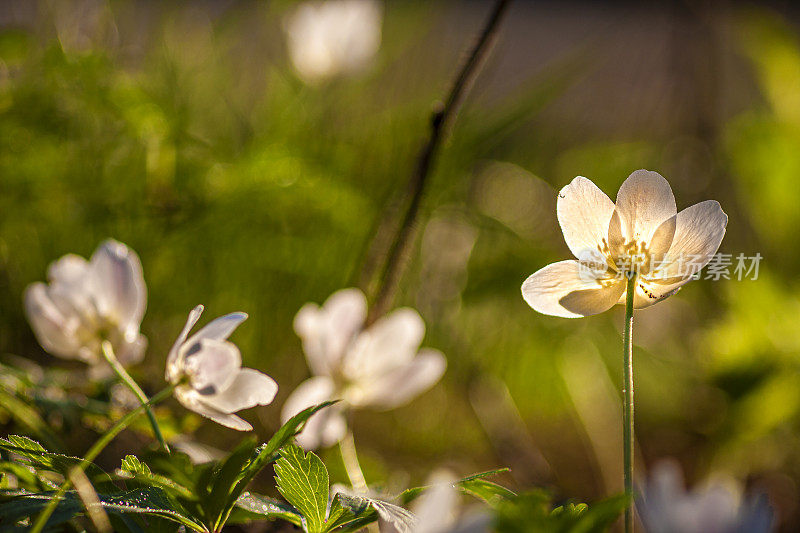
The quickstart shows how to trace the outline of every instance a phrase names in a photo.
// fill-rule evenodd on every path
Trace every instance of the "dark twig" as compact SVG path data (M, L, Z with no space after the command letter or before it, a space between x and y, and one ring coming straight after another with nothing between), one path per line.
M413 173L409 182L409 203L386 259L374 301L367 322L371 323L387 311L394 297L394 293L407 261L406 250L411 242L425 186L440 147L446 137L466 94L470 90L496 39L499 23L511 0L497 0L480 36L454 81L452 87L444 104L439 103L432 115L430 125L430 134L420 153Z

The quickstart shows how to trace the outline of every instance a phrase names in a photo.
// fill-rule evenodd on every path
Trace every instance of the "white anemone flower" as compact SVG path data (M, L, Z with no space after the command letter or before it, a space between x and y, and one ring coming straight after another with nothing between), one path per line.
M114 240L107 240L100 245L89 261L77 255L69 254L51 264L47 270L48 283L36 282L27 287L24 296L25 312L39 343L48 352L61 358L81 360L92 365L92 369L100 373L108 367L97 364L103 362L101 344L105 339L110 342L119 361L125 365L139 362L143 357L147 342L139 330L146 306L147 294L140 261L136 253L123 244Z
M300 445L308 449L332 445L341 440L347 432L345 413L348 408L372 408L387 410L403 405L435 384L445 372L446 361L442 353L432 349L419 349L425 333L425 322L415 310L408 308L397 309L364 329L367 312L366 298L360 290L352 288L335 292L321 307L313 303L306 304L295 317L294 327L301 340L308 364L314 376L299 385L286 401L282 413L284 421L306 408L327 400L338 399L342 402L326 409L310 418L297 440Z
M625 304L627 276L636 276L634 308L643 308L654 304L675 293L695 276L714 256L725 233L728 218L716 201L706 200L678 212L670 185L659 173L638 169L630 175L620 188L615 204L590 179L578 176L558 193L557 214L567 245L578 260L565 260L548 265L527 278L522 286L523 299L535 310L544 314L569 318L580 317L604 312L618 303Z
M236 312L215 319L187 339L188 333L198 320L203 311L203 306L199 305L192 310L182 331L169 353L166 366L166 381L176 385L174 395L183 406L226 427L241 431L249 431L253 429L250 424L233 413L251 407L270 404L277 393L278 385L272 378L254 369L241 367L241 355L237 346L226 340L231 334L247 317L246 313Z
M314 83L341 74L353 73L365 68L380 47L382 12L380 4L374 0L328 0L303 2L290 13L284 24L290 58L299 76L307 83Z
M637 500L637 506L647 533L768 533L775 528L773 513L765 495L743 498L740 487L733 480L717 479L688 491L684 488L682 472L675 461L662 461L655 466L649 480L644 486Z

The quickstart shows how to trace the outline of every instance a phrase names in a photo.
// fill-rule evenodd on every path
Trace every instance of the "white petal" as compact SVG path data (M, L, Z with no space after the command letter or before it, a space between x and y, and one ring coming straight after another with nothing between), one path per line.
M677 213L676 203L670 186L666 179L656 172L644 170L637 170L628 177L619 189L616 202L616 209L621 218L623 235L626 239L649 243L654 232L663 222Z
M179 349L185 374L189 376L192 387L204 394L212 394L221 392L231 386L241 367L241 355L239 349L233 344L229 342L210 339L203 339L197 342L191 343L187 342Z
M362 327L366 318L367 308L366 298L358 288L342 289L331 295L321 308L315 304L307 304L297 313L293 327L302 340L304 351L312 372L317 375L329 375L336 371L345 351Z
M131 341L125 338L114 346L115 353L119 361L125 366L129 366L141 362L144 357L148 342L145 336L137 333Z
M170 350L168 354L166 365L165 377L169 382L174 383L180 378L179 354L181 345L185 342L189 332L199 319L204 309L203 305L198 305L190 311L188 318L181 332Z
M248 318L248 314L241 312L234 312L215 319L202 328L187 341L188 344L192 344L203 339L209 339L221 341L225 341L241 323Z
M347 424L341 411L340 403L326 408L312 416L306 423L302 433L296 437L297 442L306 449L313 449L334 444L343 438L347 430ZM323 376L310 378L299 385L286 400L282 409L281 418L284 423L292 417L307 408L332 399L335 391L334 383L330 378Z
M392 369L403 365L411 361L419 348L425 333L425 324L418 312L410 308L400 308L380 319L360 334L343 362L343 370L346 377L356 380L368 379L372 376L378 376Z
M391 409L409 402L418 395L432 387L444 374L446 367L446 360L441 352L431 349L423 349L411 362L380 376L376 376L359 387L355 392L360 396L352 404L360 406L370 406L382 409Z
M256 370L248 368L243 368L238 373L230 386L216 394L208 396L202 394L202 402L224 413L231 413L258 405L267 405L272 402L278 390L278 385L271 377Z
M24 294L24 304L26 315L39 342L45 350L54 355L67 358L77 358L80 345L67 326L63 316L47 295L46 286L42 283L34 283L27 287Z
M690 281L690 279L684 279L674 283L665 284L661 283L655 283L642 278L637 281L634 293L634 308L639 309L648 307L663 300L677 292L682 286ZM626 292L623 292L618 302L623 305L626 303Z
M125 245L110 239L101 244L91 258L90 266L96 304L101 315L115 319L123 330L132 325L138 328L145 311L147 300L147 294L140 261L137 255Z
M174 394L177 400L186 408L229 428L241 431L249 431L253 429L251 424L236 415L224 413L203 403L201 395L195 390L190 387L184 386L180 386L175 389Z
M596 314L607 310L617 303L626 286L624 279L593 279L591 273L582 268L577 261L569 260L551 264L541 269L526 279L522 286L522 295L526 302L535 310L544 314L568 318L574 318Z
M717 201L708 200L689 207L681 211L676 218L676 226L674 239L665 259L665 264L658 274L660 278L687 277L697 272L709 262L718 249L725 234L728 218Z
M415 503L414 510L418 520L418 524L413 533L439 533L451 530L454 524L460 495L453 485L456 480L449 473L440 472L432 475L431 485Z
M597 250L607 237L609 225L615 206L608 196L604 193L590 180L579 175L559 191L557 205L557 215L566 243L576 258L581 258L582 254L588 250Z
M89 271L89 264L84 258L74 254L67 254L48 266L47 277L50 282L73 284L81 284L85 282L86 275Z

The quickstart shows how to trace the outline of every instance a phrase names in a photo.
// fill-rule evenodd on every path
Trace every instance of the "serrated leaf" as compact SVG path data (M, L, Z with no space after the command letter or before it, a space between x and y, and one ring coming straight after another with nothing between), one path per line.
M121 470L133 474L151 475L152 473L149 467L144 463L143 463L134 455L129 454L121 461Z
M291 418L276 432L268 442L258 447L249 463L243 470L235 486L231 491L227 506L221 514L222 525L231 512L238 498L242 495L253 478L266 466L278 458L277 452L289 442L296 434L300 432L309 418L322 409L336 403L336 401L327 401L320 404L307 408Z
M188 500L197 500L196 494L186 487L165 476L159 474L153 473L148 465L140 460L135 455L127 455L122 461L120 468L116 473L121 478L125 481L128 488L138 488L157 487L162 489L169 494L179 499Z
M281 456L275 464L277 488L284 498L298 510L303 515L303 527L307 533L324 533L326 529L326 524L329 490L329 479L327 470L321 460L312 451L305 454L299 446L292 444L281 449Z

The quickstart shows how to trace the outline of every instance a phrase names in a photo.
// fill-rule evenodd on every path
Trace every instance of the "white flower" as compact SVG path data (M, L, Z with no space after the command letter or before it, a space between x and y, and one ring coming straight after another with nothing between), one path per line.
M168 354L166 369L166 381L177 385L174 394L178 401L187 408L224 426L241 431L249 431L253 429L250 424L232 413L258 405L267 405L273 401L278 389L276 382L270 377L253 369L241 367L241 355L239 349L232 343L226 340L230 335L247 317L246 313L236 312L217 318L187 339L188 334L199 318L204 308L200 305L192 310L182 331Z
M766 533L773 530L773 514L765 496L757 496L743 501L740 488L735 482L711 481L705 486L688 492L684 489L682 474L679 466L673 461L665 461L656 465L648 482L637 500L637 506L646 530L650 533Z
M437 350L419 348L425 333L425 325L419 314L411 308L398 309L364 329L367 310L366 299L359 289L345 289L332 294L322 307L312 303L306 304L297 314L294 323L295 332L300 336L309 366L314 376L301 384L285 402L282 414L284 421L306 408L327 400L338 399L343 401L311 417L297 440L305 448L334 445L346 434L347 428L344 412L348 407L360 408L369 407L387 410L404 404L436 383L443 375L446 365L445 357Z
M632 173L620 188L615 205L592 181L578 176L558 193L557 214L567 245L579 261L567 260L548 265L527 278L522 286L523 299L535 310L545 314L570 318L597 314L625 301L627 275L637 275L634 308L647 307L673 294L711 260L723 238L728 219L717 201L704 201L678 212L672 191L667 181L658 173L640 169Z
M101 344L104 339L110 341L119 361L124 364L136 363L142 359L146 345L146 338L138 332L146 306L147 294L140 261L137 255L122 243L109 239L100 245L88 262L80 256L69 254L50 265L47 274L49 283L35 282L25 290L24 300L27 317L39 342L45 350L54 355L70 359L78 359L93 365L102 362Z
M295 8L284 22L290 58L299 76L309 84L343 73L353 73L366 66L380 47L382 10L380 5L374 0L329 0L323 1L304 2Z

